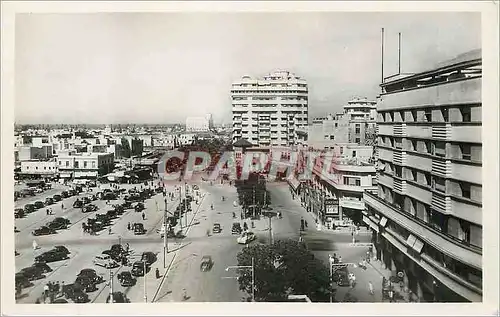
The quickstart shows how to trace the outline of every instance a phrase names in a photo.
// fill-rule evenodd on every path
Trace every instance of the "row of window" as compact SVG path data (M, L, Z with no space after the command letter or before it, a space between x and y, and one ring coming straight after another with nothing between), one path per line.
M431 175L431 173L422 171L408 167L401 167L389 162L387 162L384 169L378 172L382 175L386 174L406 180L414 182L421 185L427 186L436 191L444 194L448 194L463 198L470 199L478 202L482 202L482 191L481 186L461 181L451 180L447 180L441 177Z
M43 166L43 170L48 170L46 169L50 170L54 169L55 171L56 167L49 166L47 167L48 166ZM39 166L35 166L35 170L39 170ZM29 170L30 170L30 166L26 166L26 169Z
M378 112L378 121L381 122L466 122L479 121L481 120L480 112L481 107L461 106L459 107L449 107L431 108L394 111L382 111Z
M482 287L482 272L459 261L452 258L428 244L424 244L421 252L434 260L447 270L478 287ZM410 232L398 224L389 220L386 226L388 228L402 237L408 239ZM459 224L461 232L465 235L470 234L470 228L463 221Z
M378 196L397 209L410 215L417 219L425 225L463 243L473 245L478 247L482 247L482 227L468 221L444 214L431 209L430 206L411 197L401 195L395 192L391 189L379 183L378 186Z
M308 106L307 103L303 103L305 104L260 104L233 104L233 107L248 107L250 106L256 108L275 108L279 106L285 108L292 107L301 108L305 108Z
M231 93L245 93L251 95L253 95L257 93L265 93L277 95L284 94L299 94L297 93L303 94L308 92L306 88L305 90L257 90L259 91L251 90L231 90Z
M428 154L444 158L456 159L479 162L482 162L482 146L477 144L467 143L448 143L440 141L427 141L419 139L415 139L395 137L379 136L378 141L379 145L386 146L407 151L413 151L425 154Z

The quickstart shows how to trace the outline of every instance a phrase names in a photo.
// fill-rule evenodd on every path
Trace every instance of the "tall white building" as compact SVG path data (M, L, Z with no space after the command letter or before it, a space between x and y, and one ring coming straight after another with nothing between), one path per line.
M281 146L290 146L295 144L295 128L308 126L308 87L306 81L288 71L277 71L260 78L253 78L249 76L243 76L240 81L233 83L231 92L233 120L233 142L242 137L258 147Z

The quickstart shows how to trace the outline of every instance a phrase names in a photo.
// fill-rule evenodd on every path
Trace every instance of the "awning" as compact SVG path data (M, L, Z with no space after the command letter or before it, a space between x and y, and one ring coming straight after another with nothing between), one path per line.
M410 234L406 241L407 245L413 248L413 244L414 245L416 241L416 237L414 235Z
M386 217L382 217L382 218L379 223L381 225L379 226L385 227L387 223L387 219Z
M369 225L371 228L377 232L379 232L379 228L376 223L366 216L363 216L363 221L364 223Z
M288 182L289 184L293 189L295 191L297 190L301 183L295 178L291 178L293 179L288 179Z
M72 177L72 173L61 173L59 174L60 178L70 178Z
M424 244L421 240L417 239L416 240L413 246L413 249L420 254L424 245Z

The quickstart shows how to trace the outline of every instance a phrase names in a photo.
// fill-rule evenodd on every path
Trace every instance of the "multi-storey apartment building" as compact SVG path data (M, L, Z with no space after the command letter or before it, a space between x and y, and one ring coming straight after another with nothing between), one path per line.
M277 71L260 78L254 78L244 75L240 81L233 83L231 93L233 113L233 143L242 137L258 147L280 146L289 146L295 144L295 131L297 127L307 126L308 120L308 90L307 81L287 71Z
M372 160L373 152L373 147L354 144L337 144L333 149L323 152L313 169L313 180L302 183L301 194L306 209L316 217L319 222L331 228L339 226L362 225L362 212L364 208L363 191L376 191L376 184L375 167ZM328 171L324 170L329 167Z
M481 51L477 50L460 56L429 71L384 81L381 85L383 90L378 108L378 163L377 170L378 194L364 193L364 200L367 207L363 219L372 229L376 255L389 269L404 273L404 284L423 301L465 301L478 302L482 300L482 203L481 78L482 68Z
M341 112L323 117L314 118L309 126L296 128L296 144L302 148L310 148L318 150L326 150L333 149L336 144L341 143L353 143L373 146L376 126L376 102L368 100L367 98L354 98L348 102Z

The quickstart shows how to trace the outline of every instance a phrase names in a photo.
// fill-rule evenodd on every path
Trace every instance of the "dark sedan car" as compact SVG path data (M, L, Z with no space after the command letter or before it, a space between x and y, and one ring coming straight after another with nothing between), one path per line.
M89 298L80 285L71 284L63 286L64 287L62 291L66 299L71 299L73 302L78 303L87 303L89 300Z
M38 209L42 208L44 207L44 203L41 201L36 201L34 204L35 208Z
M96 270L88 268L81 270L77 277L83 277L90 278L94 283L98 284L104 281L104 278L96 273Z
M137 203L135 207L134 208L136 212L139 212L145 209L145 207L143 203Z
M26 213L30 213L35 211L36 209L34 205L32 204L26 204L24 207L25 214Z
M148 251L147 252L143 252L141 259L144 261L146 261L146 263L148 266L156 262L157 258L156 254L152 252Z
M77 198L73 204L73 207L76 208L80 208L84 205L83 204L82 200L78 199Z
M14 211L15 218L24 218L25 214L25 212L23 208L16 208Z
M61 193L61 197L66 198L68 198L70 195L68 191L64 191Z
M54 199L50 197L47 197L45 200L45 205L50 205L54 204Z
M88 292L93 292L97 290L97 284L91 277L83 275L84 276L78 276L75 281L74 284L79 286L83 291Z
M57 194L52 197L55 202L61 201L62 200L62 196L58 194Z
M39 270L43 273L48 273L54 271L45 263L35 263L31 266Z
M53 251L62 253L66 255L70 254L70 251L64 246L56 246L51 250Z
M61 217L57 217L52 221L48 223L47 224L46 226L52 229L56 230L67 229L70 222L69 220Z
M141 261L138 261L133 264L131 272L132 275L137 277L140 276L144 276L145 272L144 271L145 263ZM146 271L147 269L147 264L146 266Z
M23 288L30 287L32 284L28 277L26 276L22 273L16 273L15 276L15 286L18 287Z
M32 267L23 268L19 273L24 275L29 281L37 280L43 278L45 278L45 274L43 273L41 269L32 266Z
M40 227L42 228L36 229L31 233L35 236L48 235L49 235L57 233L55 229L45 226Z
M146 233L147 231L145 229L143 224L141 223L134 223L133 225L134 231L134 235L142 235Z
M137 280L132 276L131 272L127 271L125 271L118 274L117 277L119 281L121 286L126 287L134 286L135 285Z
M93 204L88 204L90 205L83 206L82 211L83 212L87 213L88 212L93 212L98 210L97 206Z
M63 252L54 250L52 250L44 253L40 255L35 258L35 263L46 263L59 261L64 260L69 258L68 255Z

